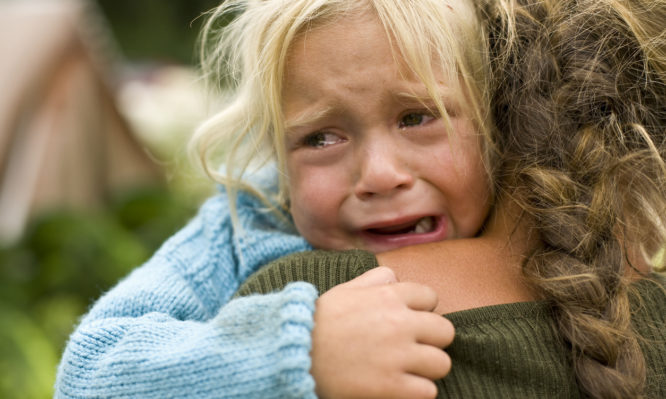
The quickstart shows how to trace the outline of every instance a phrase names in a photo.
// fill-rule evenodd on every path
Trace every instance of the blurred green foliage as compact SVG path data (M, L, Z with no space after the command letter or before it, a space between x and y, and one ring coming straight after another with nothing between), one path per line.
M52 390L57 364L67 338L72 331L78 319L95 300L131 270L146 260L168 236L172 234L194 214L194 205L164 188L149 188L125 194L111 200L108 207L97 211L65 210L42 215L32 223L21 241L8 248L0 249L0 398L40 399L52 397Z
M198 18L203 13L217 6L222 0L143 0L139 1L131 0L96 0L108 20L115 38L119 44L124 54L132 61L147 61L170 62L196 64L195 43L200 29L205 18Z
M195 212L196 202L210 191L192 186L194 179L184 174L178 179L169 177L171 189L164 187L147 188L111 197L104 208L95 210L60 210L41 215L32 221L21 240L9 247L0 247L0 399L43 399L52 397L56 368L67 338L81 317L93 302L152 254L163 241L184 225ZM197 18L204 12L218 5L221 0L96 0L109 24L114 38L127 60L132 63L153 63L196 64L196 39L204 18ZM175 174L166 167L165 174Z

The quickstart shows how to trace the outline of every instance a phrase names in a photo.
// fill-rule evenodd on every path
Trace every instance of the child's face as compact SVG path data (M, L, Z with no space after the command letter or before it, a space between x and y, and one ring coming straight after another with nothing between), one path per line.
M310 31L294 43L288 59L283 100L287 128L286 141L291 211L297 229L314 247L326 249L362 248L376 253L404 246L476 235L489 210L489 183L481 160L480 139L474 124L462 110L463 100L442 81L440 87L454 130L449 137L445 121L426 109L412 94L426 98L425 86L417 80L401 76L382 26L373 16L339 21ZM436 109L431 100L425 100L431 109Z

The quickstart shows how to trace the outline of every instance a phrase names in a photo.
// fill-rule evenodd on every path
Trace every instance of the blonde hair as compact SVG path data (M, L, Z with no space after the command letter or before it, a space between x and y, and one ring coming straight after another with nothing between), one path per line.
M248 190L276 209L288 210L288 197L285 171L284 124L281 101L283 79L290 47L300 36L321 25L338 19L372 13L383 25L396 53L396 58L404 61L410 72L423 81L444 118L449 119L436 89L435 68L441 68L445 76L454 76L453 82L460 82L461 93L465 94L480 131L487 139L483 146L486 166L493 164L488 98L488 66L485 37L472 4L456 2L453 6L442 0L395 1L391 0L228 0L213 10L202 32L202 68L209 80L222 83L227 100L222 110L200 126L191 143L191 150L195 152L209 175L226 186L231 198L232 216L234 212L234 201L236 190ZM244 183L243 176L251 165L273 163L279 168L277 192L261 191ZM219 164L223 157L227 161L222 173Z
M559 332L570 347L575 374L584 396L598 398L635 398L644 395L646 372L644 359L631 323L632 288L626 272L633 268L633 275L664 268L663 250L666 244L666 39L664 33L666 2L662 0L499 0L486 2L485 13L489 22L494 75L497 79L492 101L498 132L497 143L502 164L496 177L502 195L511 196L534 221L533 228L542 241L523 265L524 274L542 298L552 303Z

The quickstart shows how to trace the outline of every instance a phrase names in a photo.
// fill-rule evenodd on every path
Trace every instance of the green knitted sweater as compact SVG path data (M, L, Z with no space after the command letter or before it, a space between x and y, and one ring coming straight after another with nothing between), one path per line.
M444 315L457 327L454 343L445 350L451 355L453 365L450 374L437 382L440 398L581 398L574 376L568 348L555 331L551 307L545 302L522 302L471 309ZM280 289L292 281L306 281L316 286L321 294L335 285L349 280L378 265L376 259L371 253L357 250L342 252L317 251L290 255L268 265L247 280L236 295L266 293ZM666 398L666 278L653 274L653 279L636 283L642 301L635 301L633 321L635 328L643 338L641 344L648 368L646 390L647 398Z

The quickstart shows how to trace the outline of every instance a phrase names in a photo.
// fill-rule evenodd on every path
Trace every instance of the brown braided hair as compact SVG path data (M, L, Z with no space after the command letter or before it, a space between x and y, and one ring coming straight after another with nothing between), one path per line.
M558 331L570 347L575 374L583 395L596 398L642 398L645 382L645 362L631 323L630 299L632 295L628 270L635 275L663 268L666 237L666 68L666 2L662 0L639 1L599 0L498 0L485 2L480 8L490 27L489 35L496 89L492 100L494 117L499 131L496 144L502 161L497 173L497 193L514 199L532 219L542 243L527 258L523 266L524 275L540 296L551 303L555 311Z

